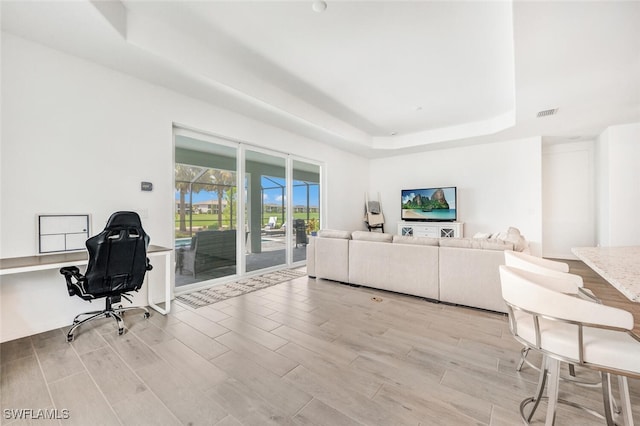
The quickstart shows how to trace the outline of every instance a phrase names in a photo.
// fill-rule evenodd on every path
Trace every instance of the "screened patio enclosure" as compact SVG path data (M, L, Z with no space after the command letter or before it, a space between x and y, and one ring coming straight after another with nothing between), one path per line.
M267 268L283 267L306 260L306 246L308 235L320 228L320 166L303 161L289 158L285 155L214 143L176 134L175 167L175 214L176 286L190 286L233 275L242 275ZM239 176L237 168L242 168L243 176ZM288 195L293 202L287 203ZM237 161L240 155L244 161Z

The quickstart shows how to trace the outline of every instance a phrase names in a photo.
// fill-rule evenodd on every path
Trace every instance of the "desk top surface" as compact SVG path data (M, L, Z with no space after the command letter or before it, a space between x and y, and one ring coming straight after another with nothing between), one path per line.
M640 302L640 246L628 246L626 247L585 247L573 248L572 252L581 260L599 274L622 293L630 300L636 302Z
M80 251L78 252L64 253L35 256L29 256L0 259L0 275L49 269L54 269L59 267L86 264L88 261L88 255L86 251ZM147 252L150 255L170 252L174 249L153 245L149 245Z

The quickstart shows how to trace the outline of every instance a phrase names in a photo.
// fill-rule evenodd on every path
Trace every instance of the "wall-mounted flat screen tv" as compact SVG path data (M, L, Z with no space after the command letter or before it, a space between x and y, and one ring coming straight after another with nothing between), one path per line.
M433 188L411 189L405 189L401 190L401 219L407 221L457 221L457 191L456 187L435 187Z

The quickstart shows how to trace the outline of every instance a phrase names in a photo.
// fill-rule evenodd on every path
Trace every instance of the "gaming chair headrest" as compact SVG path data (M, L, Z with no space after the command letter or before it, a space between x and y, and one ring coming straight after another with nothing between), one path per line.
M116 212L111 215L107 222L106 229L117 227L135 227L142 228L141 220L139 216L136 212L124 211L119 211L121 212Z

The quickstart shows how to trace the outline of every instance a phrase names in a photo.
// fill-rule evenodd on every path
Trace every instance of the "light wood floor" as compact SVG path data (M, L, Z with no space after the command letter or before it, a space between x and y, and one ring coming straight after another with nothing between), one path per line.
M537 373L526 366L521 373L515 372L520 346L511 338L505 315L434 303L416 298L304 277L196 310L175 304L170 315L153 314L148 321L130 313L125 320L128 330L119 337L111 320L81 328L72 344L66 343L64 328L1 344L1 424L24 424L8 417L6 409L57 409L60 416L68 411L69 419L50 423L66 425L154 425L173 424L196 425L495 425L519 425L518 402L534 393ZM561 396L600 409L600 391L561 383ZM570 407L560 406L556 425L593 425L605 423ZM640 421L640 382L630 380L635 418ZM544 424L544 405L540 406L534 424ZM587 280L601 294L607 287L598 290L597 276ZM49 423L40 419L33 424Z

